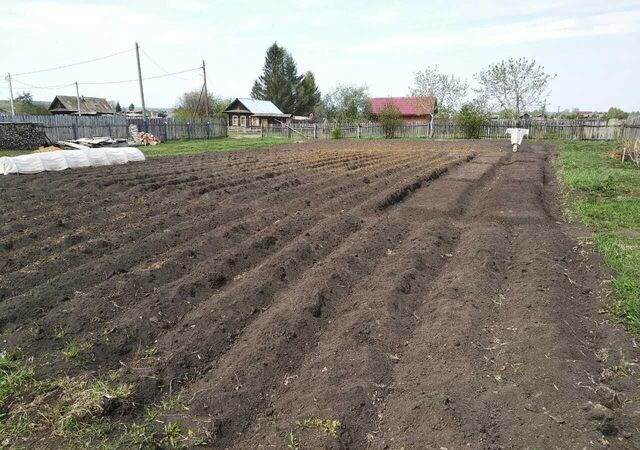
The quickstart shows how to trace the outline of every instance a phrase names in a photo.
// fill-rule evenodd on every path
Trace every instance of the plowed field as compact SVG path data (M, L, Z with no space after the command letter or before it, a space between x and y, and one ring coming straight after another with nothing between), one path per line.
M357 449L562 448L640 448L638 385L634 377L615 376L616 363L635 358L630 337L599 313L606 272L590 247L586 232L563 221L557 203L550 144L528 143L514 155L506 142L330 141L286 145L275 149L155 159L123 166L0 178L3 218L0 230L0 330L7 349L18 349L33 363L38 377L96 377L113 371L133 386L133 402L103 411L125 424L140 419L146 405L167 403L155 421L193 430L211 448L350 448ZM33 447L62 445L57 438L34 432ZM71 343L79 350L71 357L60 356Z

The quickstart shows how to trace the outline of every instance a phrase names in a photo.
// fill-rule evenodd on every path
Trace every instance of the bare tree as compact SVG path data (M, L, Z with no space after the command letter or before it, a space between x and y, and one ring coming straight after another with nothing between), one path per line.
M523 113L539 108L544 104L550 93L550 83L556 77L546 73L544 68L535 61L523 57L518 59L510 58L495 64L491 64L487 69L475 75L479 88L474 91L494 110L511 110L517 118Z
M414 85L409 88L411 95L419 98L432 97L436 98L438 106L438 114L449 116L459 109L467 95L468 87L468 82L453 74L448 74L441 72L437 65L422 70L415 73L414 78Z

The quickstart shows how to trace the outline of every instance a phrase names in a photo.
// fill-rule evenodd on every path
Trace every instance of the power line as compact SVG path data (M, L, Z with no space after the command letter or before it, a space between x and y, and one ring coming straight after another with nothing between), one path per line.
M12 81L13 81L25 87L32 89L58 89L66 87L72 86L75 84L73 83L60 85L42 86L38 86L23 82L23 81L16 79L12 74Z
M201 67L193 68L166 74L142 78L143 81L158 79L185 73L201 70ZM131 79L127 80L110 81L94 82L79 82L80 85L97 85L120 84L125 83L138 82L138 79Z
M140 50L151 63L157 67L166 74L169 75L169 71L162 66L150 57L141 46ZM175 78L181 80L188 81L189 79L172 75Z
M27 75L44 72L58 70L62 69L76 66L90 63L106 59L127 53L133 51L133 49L128 49L108 55L91 59L69 64L41 69L25 72L13 74L11 75Z

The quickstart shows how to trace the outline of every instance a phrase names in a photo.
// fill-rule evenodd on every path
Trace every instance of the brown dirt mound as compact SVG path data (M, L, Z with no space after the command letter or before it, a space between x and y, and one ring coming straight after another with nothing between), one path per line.
M179 406L171 406L159 417L206 436L210 448L377 448L381 449L480 448L579 448L606 445L617 448L638 448L638 384L632 377L611 375L618 357L636 360L630 337L599 314L601 281L609 276L591 250L575 241L584 232L561 221L554 196L554 178L548 160L555 152L551 146L532 142L513 155L505 142L329 141L247 152L155 159L143 163L0 179L4 200L0 245L0 329L9 349L21 348L33 360L39 377L79 376L119 370L134 389L136 405L107 412L126 422L139 419L145 405L179 397ZM60 358L60 350L70 341L83 343L77 359Z

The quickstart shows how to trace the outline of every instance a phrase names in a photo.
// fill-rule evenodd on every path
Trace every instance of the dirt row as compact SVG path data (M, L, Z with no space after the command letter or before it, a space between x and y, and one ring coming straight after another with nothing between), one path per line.
M583 229L564 223L557 207L551 145L532 143L514 155L503 142L372 142L332 141L289 145L276 149L151 160L126 166L0 179L8 200L0 235L0 331L8 349L19 347L34 361L39 376L77 376L125 369L125 379L134 384L137 408L113 412L134 421L145 405L177 397L180 405L163 414L206 437L211 448L377 448L381 449L464 448L637 448L640 440L637 380L611 370L638 357L629 336L599 313L608 273L594 254ZM76 361L59 358L59 350L70 339L87 344ZM316 424L335 424L330 431Z

